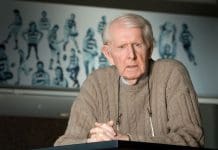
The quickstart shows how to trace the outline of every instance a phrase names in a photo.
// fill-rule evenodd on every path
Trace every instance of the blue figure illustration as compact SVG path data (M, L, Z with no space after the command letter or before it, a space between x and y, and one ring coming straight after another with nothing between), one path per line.
M65 53L63 56L63 60L65 63L67 59L67 55Z
M192 45L193 36L189 30L188 27L188 25L184 23L183 25L182 23L182 31L181 31L179 39L182 44L184 49L188 56L189 61L193 62L194 65L197 65L194 54L193 54L192 50L192 46L191 43Z
M8 57L5 52L5 48L6 49L4 44L0 44L0 84L7 84L7 80L11 79L13 78L13 74L12 73L9 69L9 62Z
M42 61L38 61L36 67L37 70L34 74L33 72L32 79L32 85L35 86L49 86L50 84L50 77L48 73L44 70L44 63Z
M39 29L42 30L49 30L51 25L50 21L47 17L47 12L43 10L41 13L41 17L39 21Z
M29 59L31 53L31 49L34 48L35 52L36 59L39 60L38 51L38 44L41 40L43 36L43 33L38 30L37 27L36 23L35 22L31 22L29 23L29 27L25 32L24 31L22 35L25 41L27 42L28 46L28 53L26 59Z
M94 30L91 28L89 28L86 33L86 35L83 42L83 52L84 64L86 76L90 73L95 69L95 60L94 60L97 55L98 55L97 48L97 43L95 38L94 37Z
M101 53L98 59L99 63L99 68L103 68L109 65L109 64L106 58L103 53Z
M55 87L64 87L62 88L67 87L68 87L68 83L65 77L64 78L64 74L62 68L59 66L58 65L55 69L55 79L54 77L52 85Z
M72 87L75 88L79 88L80 86L78 79L77 79L79 71L80 71L79 63L79 59L77 55L76 54L75 48L74 50L72 47L71 52L70 61L68 66L66 70L70 73L70 78L72 79L73 83Z
M78 36L78 32L75 19L75 15L76 14L72 13L69 19L66 20L64 27L64 39L63 50L67 50L66 49L69 42L69 38L71 38L74 43L76 50L77 48L78 53L80 53L79 47L77 42L76 37Z
M58 40L57 33L59 29L59 26L58 25L54 25L50 31L48 33L48 39L49 47L51 51L51 56L50 60L49 69L51 69L52 71L53 67L54 59L55 59L57 64L60 65L60 55L61 51L59 45L62 41L63 43L63 40Z
M176 26L173 24L169 22L168 22L164 23L164 24L160 26L160 33L158 42L159 48L159 53L162 59L163 58L175 58L176 56Z
M101 38L103 38L103 32L106 25L106 16L103 16L102 15L101 20L98 25L98 29L97 29L99 34L101 35Z
M9 30L9 33L5 41L4 42L4 43L8 43L11 37L13 36L14 38L15 45L14 49L18 49L19 48L18 43L18 34L22 26L22 21L23 23L22 18L20 14L20 11L17 9L15 9L13 10L14 16L15 17L13 22L8 26Z
M28 76L29 74L32 70L32 68L27 68L26 63L25 54L23 50L21 49L18 50L19 60L19 65L17 71L17 80L15 84L18 85L20 84L20 79L22 71L24 74L24 75Z

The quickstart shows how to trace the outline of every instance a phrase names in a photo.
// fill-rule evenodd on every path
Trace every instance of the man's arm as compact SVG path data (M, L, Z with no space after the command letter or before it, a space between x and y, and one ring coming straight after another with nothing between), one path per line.
M80 143L86 143L90 129L93 128L96 121L96 109L95 111L96 105L96 91L94 87L90 83L90 81L85 81L85 82L81 88L79 96L77 97L72 106L70 115L66 131L65 131L64 135L63 135L57 139L54 145L56 146L60 145L64 145Z
M169 120L167 124L170 130L169 131L169 137L173 145L173 142L180 144L180 143L185 145L194 146L203 146L204 142L204 138L200 115L197 95L192 84L192 82L187 70L186 69L182 64L179 64L172 72L168 82L167 89L167 104L168 116Z
M188 73L184 66L180 64L177 64L172 71L167 82L166 95L167 118L166 122L167 126L167 133L155 133L155 137L149 136L144 136L138 137L140 136L131 135L131 140L137 141L141 141L157 143L169 144L178 145L183 145L199 147L204 145L204 137L199 110L197 96L195 92L191 81ZM154 130L155 132L155 127Z

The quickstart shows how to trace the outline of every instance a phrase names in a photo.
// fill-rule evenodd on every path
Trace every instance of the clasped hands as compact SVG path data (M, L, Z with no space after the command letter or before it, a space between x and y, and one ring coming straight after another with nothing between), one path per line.
M112 121L110 121L106 123L101 123L95 122L95 127L94 127L90 130L88 140L87 138L87 143L96 142L104 141L117 140L124 140L128 141L130 140L128 135L124 135L118 132L118 131L116 132L113 127L114 125L114 121L110 120Z

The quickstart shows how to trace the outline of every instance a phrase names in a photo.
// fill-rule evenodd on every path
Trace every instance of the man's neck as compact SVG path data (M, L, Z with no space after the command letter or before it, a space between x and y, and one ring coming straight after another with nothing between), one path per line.
M124 84L129 85L135 85L136 84L138 80L136 79L131 80L125 79L125 78L121 76L121 80Z

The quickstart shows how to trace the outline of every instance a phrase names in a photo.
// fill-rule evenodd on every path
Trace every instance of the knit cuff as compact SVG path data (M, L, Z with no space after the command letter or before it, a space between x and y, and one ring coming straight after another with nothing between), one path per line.
M132 136L128 133L127 135L129 139L130 142L132 140Z

